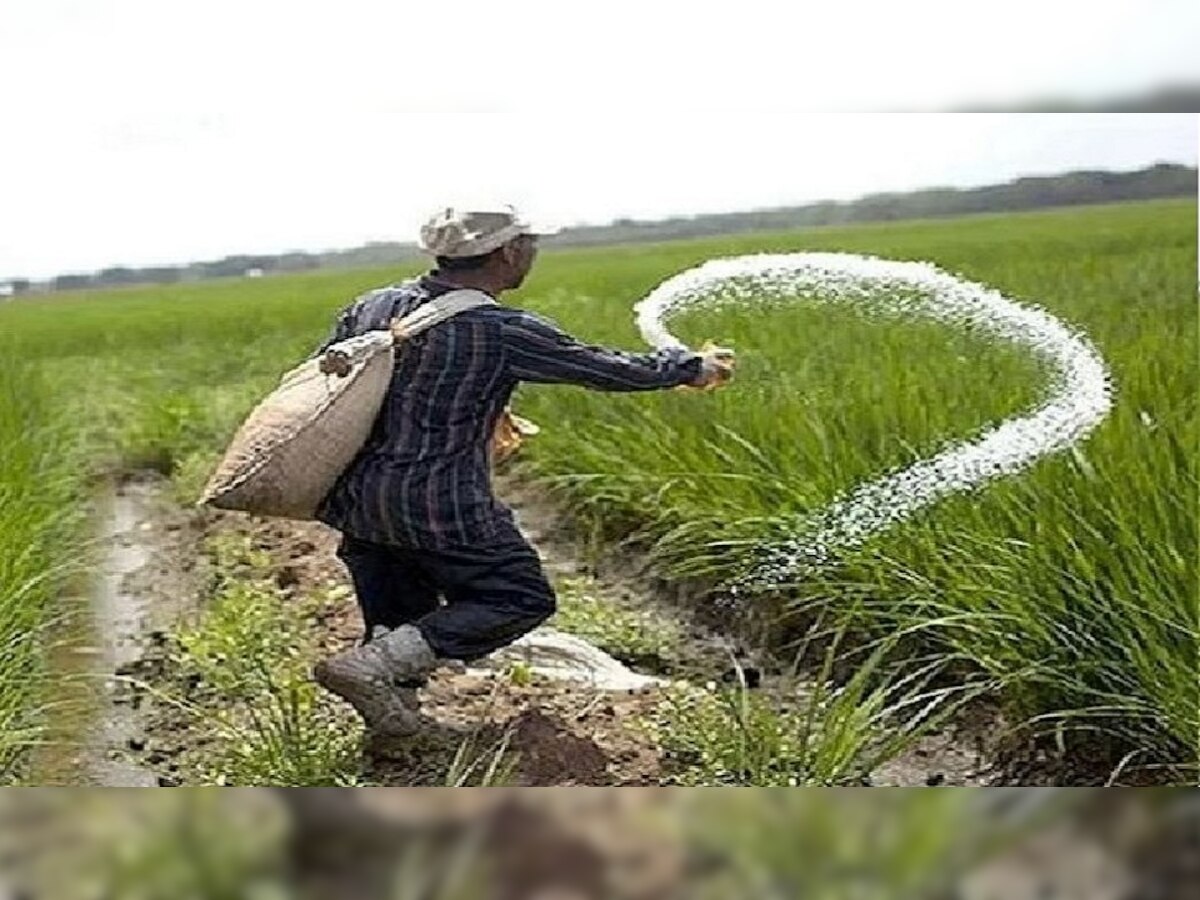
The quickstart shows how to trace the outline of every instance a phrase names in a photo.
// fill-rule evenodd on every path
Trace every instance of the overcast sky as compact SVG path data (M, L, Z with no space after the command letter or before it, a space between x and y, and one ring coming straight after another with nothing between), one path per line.
M837 110L932 109L1060 95L1088 101L1200 78L1200 3L1150 0L865 3L848 0L812 12L799 3L549 2L430 3L215 0L183 6L154 0L0 0L0 276L42 277L109 266L180 263L235 253L333 249L376 240L412 240L419 219L439 204L461 198L509 199L558 224L783 205L936 185L968 186L1082 167L1131 169L1159 161L1196 162L1196 116L865 114Z

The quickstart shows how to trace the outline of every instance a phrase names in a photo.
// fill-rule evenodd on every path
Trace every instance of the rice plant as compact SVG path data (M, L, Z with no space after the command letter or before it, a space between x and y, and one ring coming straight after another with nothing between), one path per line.
M40 739L45 722L36 712L54 699L46 681L49 647L59 638L54 629L55 619L65 615L65 605L55 603L73 576L86 568L88 553L81 541L86 495L77 448L49 382L32 366L6 364L0 371L0 784L16 778L23 751Z

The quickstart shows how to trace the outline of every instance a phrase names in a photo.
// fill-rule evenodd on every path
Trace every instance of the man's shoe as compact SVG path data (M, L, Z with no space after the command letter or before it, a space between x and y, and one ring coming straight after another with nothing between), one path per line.
M413 735L420 727L419 705L414 687L398 688L395 681L418 683L436 666L436 657L418 630L410 625L403 625L391 632L377 636L371 643L349 649L318 663L314 670L315 679L321 686L343 698L358 711L370 731L376 736L399 737Z
M424 681L420 684L411 681L399 679L393 679L392 683L402 702L413 710L419 710L419 700L416 688L424 686ZM367 643L378 640L389 634L393 630L381 625L374 625Z
M447 669L456 674L464 674L467 670L467 665L462 659L440 656L436 658L434 668ZM378 640L391 633L394 630L382 625L374 625L369 638L365 639L366 643ZM410 686L415 683L408 679L398 679L396 683L406 690L415 690ZM421 686L424 686L425 679L421 678Z
M383 657L390 677L397 681L418 684L424 682L427 677L439 664L438 658L418 628L410 624L405 624L381 635L368 646L377 648Z
M421 724L415 689L401 690L383 672L378 654L364 654L357 651L369 649L369 646L342 653L317 663L314 670L315 679L321 686L345 700L360 714L368 730L396 736L407 736L416 732Z

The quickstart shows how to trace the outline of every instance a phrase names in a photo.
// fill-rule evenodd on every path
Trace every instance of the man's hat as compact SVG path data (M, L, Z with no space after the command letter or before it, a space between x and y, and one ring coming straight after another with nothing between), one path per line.
M469 257L487 254L521 235L547 235L555 233L557 229L534 226L519 215L511 205L497 208L469 209L448 206L433 216L420 228L420 248L430 255L448 257Z

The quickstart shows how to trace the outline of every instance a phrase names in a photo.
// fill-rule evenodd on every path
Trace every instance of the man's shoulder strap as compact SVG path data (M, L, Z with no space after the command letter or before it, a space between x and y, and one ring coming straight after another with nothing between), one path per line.
M458 289L440 295L429 300L407 315L393 319L390 326L392 333L396 340L401 341L420 333L460 313L473 308L496 304L494 298L482 291L471 289Z

